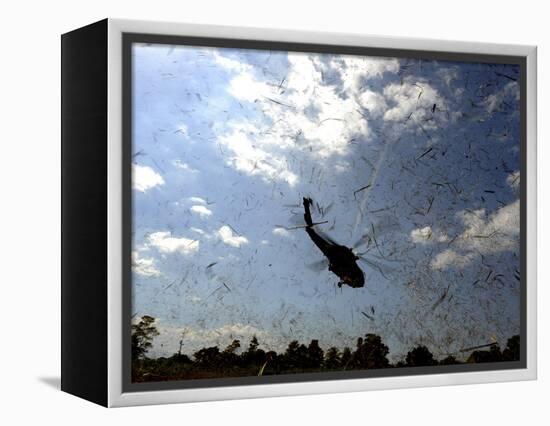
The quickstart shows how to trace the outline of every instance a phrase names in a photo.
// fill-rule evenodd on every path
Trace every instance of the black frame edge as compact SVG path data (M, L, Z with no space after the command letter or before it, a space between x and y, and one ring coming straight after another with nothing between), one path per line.
M61 35L61 247L61 390L104 406L108 406L107 313L107 121L108 19L103 20Z

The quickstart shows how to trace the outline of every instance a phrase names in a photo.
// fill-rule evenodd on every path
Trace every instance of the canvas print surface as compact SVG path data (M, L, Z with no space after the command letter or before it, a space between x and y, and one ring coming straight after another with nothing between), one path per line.
M132 44L132 328L132 382L149 382L391 369L394 374L409 374L415 367L504 363L519 360L521 321L520 232L520 94L518 65L262 50L136 43Z

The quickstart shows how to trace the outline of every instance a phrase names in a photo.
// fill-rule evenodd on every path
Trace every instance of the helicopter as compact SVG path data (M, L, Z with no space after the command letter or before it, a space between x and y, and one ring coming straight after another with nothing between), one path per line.
M364 273L357 263L361 258L354 253L352 249L336 243L326 236L322 236L315 231L311 215L310 207L313 199L304 197L303 199L305 227L306 232L314 243L321 251L328 260L329 264L328 270L339 277L338 287L340 288L345 284L353 288L359 288L364 287L365 281Z

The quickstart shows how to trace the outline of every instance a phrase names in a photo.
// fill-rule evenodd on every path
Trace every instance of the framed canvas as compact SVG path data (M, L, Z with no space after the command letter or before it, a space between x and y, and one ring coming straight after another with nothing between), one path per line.
M62 35L62 390L106 406L116 406L536 379L536 47L107 19Z

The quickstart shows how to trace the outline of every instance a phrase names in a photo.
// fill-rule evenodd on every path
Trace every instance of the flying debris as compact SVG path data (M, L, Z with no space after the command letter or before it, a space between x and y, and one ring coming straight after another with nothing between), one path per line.
M479 349L483 348L488 347L498 346L498 342L492 342L490 343L481 345L465 348L460 349L459 352L468 352Z

